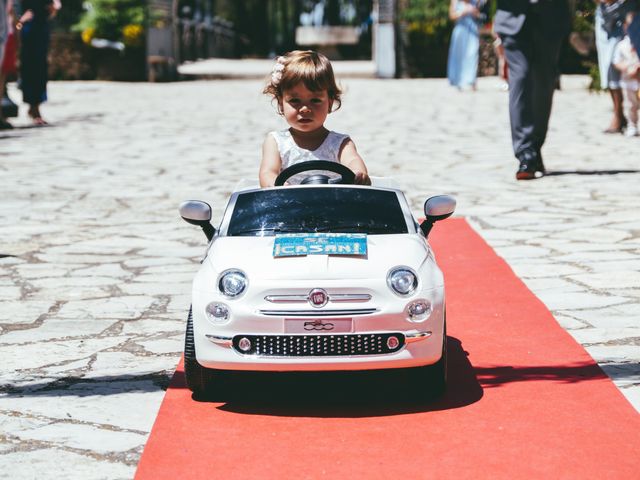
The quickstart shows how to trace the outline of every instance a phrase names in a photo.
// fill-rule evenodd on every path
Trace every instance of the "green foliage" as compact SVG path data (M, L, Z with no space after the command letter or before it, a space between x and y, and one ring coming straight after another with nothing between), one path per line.
M589 90L596 91L601 91L602 89L601 85L600 72L598 64L594 62L590 62L587 66L589 67L589 74L591 81L589 86Z
M87 9L73 29L83 32L83 39L101 38L113 41L124 41L126 45L132 42L126 34L133 26L138 33L144 29L146 17L146 3L139 0L90 0L85 4Z
M408 72L410 76L440 77L446 72L447 52L453 23L449 18L449 12L450 0L400 0L399 7L399 19L402 25L406 41L405 46ZM495 0L489 0L491 14L495 9Z
M588 0L576 0L575 5L575 13L573 23L573 31L581 34L590 33L594 31L596 1ZM600 79L600 74L596 58L591 58L582 62L584 67L587 69L591 80L589 89L593 91L597 91L601 90Z
M573 24L573 31L580 33L593 31L594 27L595 2L588 0L577 0L575 8L575 14Z
M444 45L448 40L451 29L451 24L448 16L449 4L449 0L408 0L400 12L400 20L405 23L410 42L414 44L419 44L423 46L434 45Z

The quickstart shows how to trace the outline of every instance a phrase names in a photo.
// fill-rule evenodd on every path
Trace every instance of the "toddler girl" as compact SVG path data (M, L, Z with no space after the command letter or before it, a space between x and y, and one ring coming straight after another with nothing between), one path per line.
M338 109L341 104L341 91L336 83L332 67L328 59L323 55L313 51L292 51L277 59L270 81L263 91L276 99L279 113L283 115L290 128L280 131L270 132L264 142L262 152L262 159L259 172L260 186L270 188L281 171L290 166L304 161L319 160L335 161L343 164L355 173L355 183L369 185L370 181L366 167L353 142L348 135L330 131L323 126L328 114L333 111L334 103ZM289 183L299 183L295 176L290 178Z

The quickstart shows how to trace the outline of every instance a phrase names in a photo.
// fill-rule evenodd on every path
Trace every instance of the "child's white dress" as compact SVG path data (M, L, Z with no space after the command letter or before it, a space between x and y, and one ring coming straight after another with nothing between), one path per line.
M339 162L339 155L340 149L343 144L349 137L348 135L330 131L321 145L316 150L309 150L299 147L295 142L289 130L273 131L269 133L275 138L282 163L281 171L292 165L307 161L318 160L323 160L335 162ZM291 184L298 184L304 177L297 175L287 181ZM315 173L325 173L333 177L339 175L328 172L316 171L305 172L304 176L312 175Z
M635 78L629 75L628 72L622 72L620 82L620 86L625 92L627 108L627 116L629 123L626 134L629 136L636 136L639 116L640 102L638 99L638 91L640 87L640 82ZM614 51L613 58L613 65L622 63L630 65L639 63L640 59L631 42L629 37L625 36L617 45Z

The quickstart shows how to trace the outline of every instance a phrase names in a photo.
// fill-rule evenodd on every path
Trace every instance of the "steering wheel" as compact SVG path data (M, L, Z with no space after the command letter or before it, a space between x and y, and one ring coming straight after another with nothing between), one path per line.
M331 161L321 160L314 160L312 161L306 161L295 164L287 168L280 173L274 182L274 186L282 186L288 179L297 174L312 170L320 170L332 172L340 175L340 178L330 182L328 176L324 175L313 175L305 179L302 184L326 184L330 183L343 184L354 184L355 174L347 167L340 163Z

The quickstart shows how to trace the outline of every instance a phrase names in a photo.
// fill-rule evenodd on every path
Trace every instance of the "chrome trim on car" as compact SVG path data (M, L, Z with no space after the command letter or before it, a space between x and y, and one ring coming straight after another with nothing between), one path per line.
M368 294L329 294L329 303L346 302L365 302L371 300L372 296ZM302 294L298 295L267 295L264 299L269 302L274 303L303 303L308 301L309 295Z
M219 345L227 347L231 347L232 345L232 337L219 336L207 334L204 336L210 341Z
M405 333L406 344L407 343L408 344L424 340L432 336L432 332L430 331L425 331L427 332Z
M259 310L258 313L262 315L275 316L302 317L322 317L327 316L350 315L350 316L357 315L365 315L374 313L379 310L375 308L367 308L363 309L320 310Z
M301 302L307 302L308 295L269 295L263 298L270 303L278 303Z
M335 294L330 296L330 302L365 302L371 300L372 296L368 294Z

